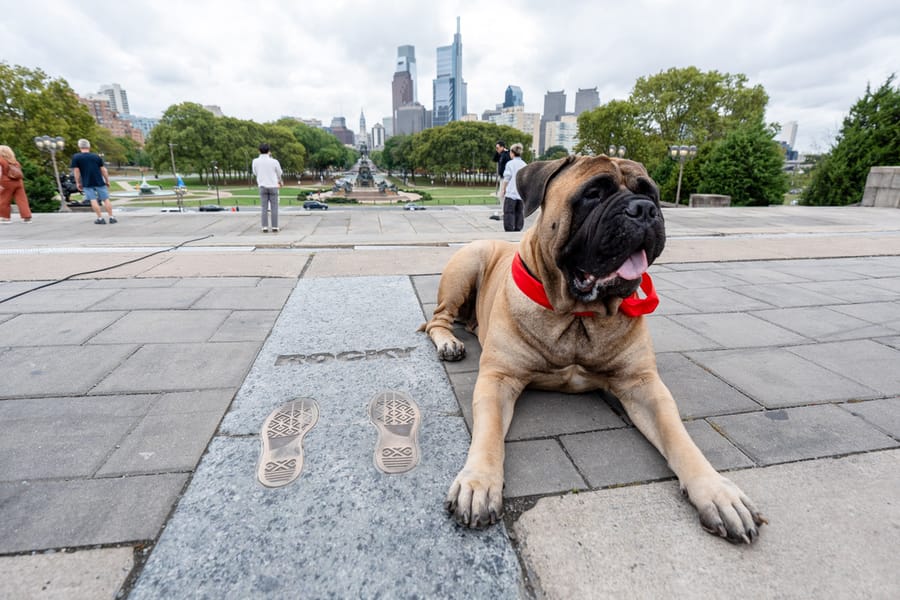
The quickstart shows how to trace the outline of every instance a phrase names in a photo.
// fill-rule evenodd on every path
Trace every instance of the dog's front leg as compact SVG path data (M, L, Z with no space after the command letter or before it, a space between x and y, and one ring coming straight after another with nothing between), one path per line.
M505 446L504 441L511 422L515 403L525 385L521 380L491 369L483 367L476 382L472 400L473 416L472 440L466 462L449 489L444 508L462 525L473 528L483 527L496 523L502 515Z
M681 487L697 510L704 529L736 543L751 543L759 534L758 527L767 521L751 501L736 485L713 468L687 433L670 392L657 375L653 373L643 376L637 386L612 390L621 401L633 423L667 460L669 466L678 477Z

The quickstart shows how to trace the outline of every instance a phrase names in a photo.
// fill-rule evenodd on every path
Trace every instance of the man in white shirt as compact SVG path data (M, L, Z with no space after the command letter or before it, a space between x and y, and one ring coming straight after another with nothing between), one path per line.
M283 184L283 172L279 161L271 156L269 143L263 143L259 145L260 156L252 160L252 170L257 179L260 195L262 232L269 232L269 213L271 210L271 228L274 233L279 231L278 221L279 189Z
M516 173L527 164L521 157L523 150L523 145L515 142L509 149L511 159L506 164L501 184L500 195L503 200L503 222L505 231L521 231L524 226L524 204L516 186Z

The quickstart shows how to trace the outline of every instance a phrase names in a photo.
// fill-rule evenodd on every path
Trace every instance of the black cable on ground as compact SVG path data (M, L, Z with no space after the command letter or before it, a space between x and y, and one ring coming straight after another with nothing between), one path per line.
M61 283L70 279L77 277L106 271L137 262L162 253L171 251L193 242L201 241L208 238L213 237L213 233L202 237L185 241L175 246L157 251L151 253L143 256L107 267L90 271L73 274L61 279L56 280L19 293L4 299L0 299L0 304L4 303L32 292Z

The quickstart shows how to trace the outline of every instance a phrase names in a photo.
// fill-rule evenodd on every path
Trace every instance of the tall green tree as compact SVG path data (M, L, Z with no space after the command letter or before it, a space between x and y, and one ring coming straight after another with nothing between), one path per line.
M87 107L79 102L75 93L64 79L50 77L40 69L31 69L0 61L0 140L14 149L18 157L28 157L43 165L49 165L49 155L40 151L33 142L33 137L45 135L64 137L67 147L58 159L63 169L68 166L68 155L77 152L75 141L80 138L95 139L100 129L96 124Z
M627 150L627 158L646 164L656 164L665 153L665 144L662 140L661 136L645 129L644 124L648 119L646 115L642 116L638 105L631 101L613 100L595 109L582 113L578 118L578 130L579 142L575 149L576 152L592 154L606 154L610 145L625 146Z
M806 204L825 205L845 205L861 201L869 171L874 166L891 166L900 165L900 88L894 86L895 75L893 74L875 91L867 84L865 95L854 104L844 121L834 146L813 171L810 184L802 194L801 201Z
M733 205L758 205L781 204L788 187L788 179L783 170L783 156L779 144L774 141L775 131L761 122L741 126L726 134L725 138L715 143L709 155L700 167L701 177L698 191L703 193L731 195Z

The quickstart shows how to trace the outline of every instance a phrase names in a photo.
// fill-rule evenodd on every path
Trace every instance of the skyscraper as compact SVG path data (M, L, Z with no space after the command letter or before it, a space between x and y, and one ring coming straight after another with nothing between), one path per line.
M541 137L539 151L542 155L548 146L546 145L548 137L546 124L549 122L558 121L565 112L566 102L566 95L564 90L557 91L548 91L545 96L544 103L544 108L542 116Z
M411 84L412 98L409 102L418 102L417 91L417 85L416 62L414 46L409 45L398 46L398 53L395 71L396 73L405 72L410 74Z
M505 98L502 107L505 108L509 108L517 106L524 106L523 93L520 87L518 86L509 85L505 92Z
M115 83L110 85L102 85L98 93L104 95L109 99L110 107L120 115L129 115L130 113L126 90L121 88L119 84Z
M362 108L361 109L359 124L359 135L362 140L366 140L367 138L366 120Z
M437 77L433 82L433 127L441 126L453 121L459 120L467 112L466 85L462 77L462 49L460 29L460 18L457 16L457 30L451 45L437 48Z
M574 111L576 116L581 114L583 112L591 110L599 106L599 93L597 87L585 89L579 88L576 94L575 101L575 107Z

